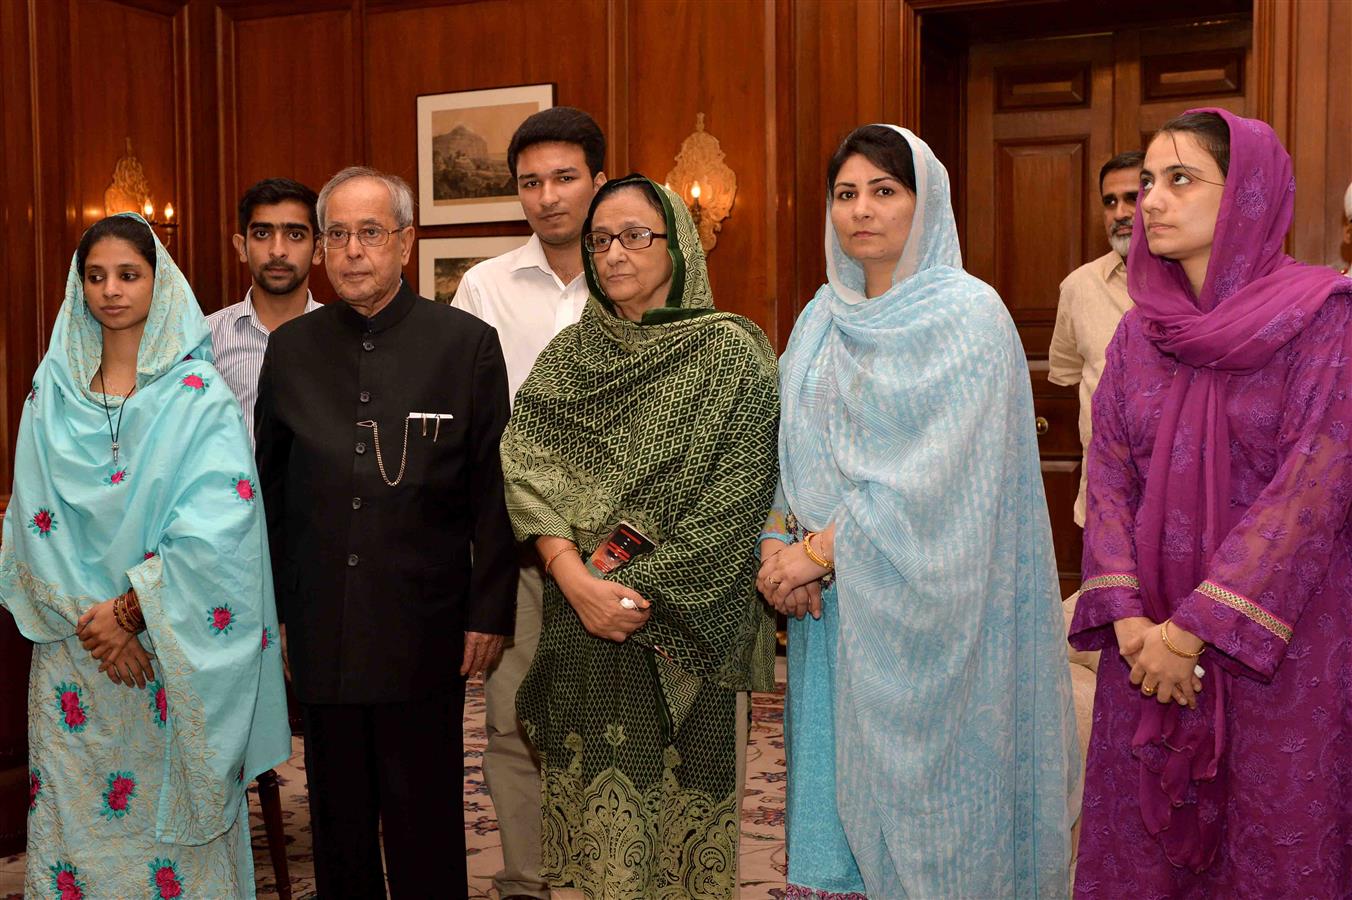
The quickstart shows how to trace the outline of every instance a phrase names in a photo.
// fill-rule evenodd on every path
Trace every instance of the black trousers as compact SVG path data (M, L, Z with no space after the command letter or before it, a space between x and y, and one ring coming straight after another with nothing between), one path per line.
M318 894L320 900L375 900L386 897L386 877L391 899L468 897L464 826L462 717L463 681L452 699L375 705L304 704L304 746ZM385 871L382 875L381 840L383 832Z

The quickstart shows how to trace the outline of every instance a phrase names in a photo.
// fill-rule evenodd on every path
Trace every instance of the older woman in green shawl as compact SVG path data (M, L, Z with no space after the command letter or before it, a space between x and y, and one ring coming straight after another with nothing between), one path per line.
M0 555L0 602L34 646L28 712L30 775L26 896L48 898L223 898L255 895L245 792L253 777L286 759L290 749L269 559L250 446L238 405L211 363L210 330L183 275L140 216L102 219L86 232L73 262L49 349L34 377L19 429L13 492L5 517Z
M540 647L518 695L518 712L541 758L543 770L543 875L556 889L575 889L592 898L718 898L736 894L740 765L747 727L745 691L772 688L773 621L755 592L756 540L776 483L777 390L774 356L764 334L749 320L713 309L702 247L688 211L674 194L639 175L609 182L597 193L584 229L584 266L591 295L580 322L563 331L543 352L519 393L503 446L508 505L518 537L534 541L549 574ZM642 531L657 547L607 575L583 564L622 521Z

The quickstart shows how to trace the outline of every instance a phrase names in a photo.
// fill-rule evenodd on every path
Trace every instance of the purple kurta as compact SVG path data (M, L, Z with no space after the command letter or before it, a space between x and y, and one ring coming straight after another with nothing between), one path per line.
M1160 706L1128 683L1129 666L1115 653L1114 619L1147 615L1138 588L1096 580L1136 573L1138 515L1145 487L1169 461L1151 459L1162 414L1179 362L1161 352L1143 332L1141 314L1130 311L1109 347L1107 369L1094 399L1084 577L1087 585L1107 583L1082 595L1071 631L1075 647L1107 650L1099 670L1087 770L1076 896L1105 898L1340 897L1352 892L1352 525L1352 296L1336 293L1267 364L1250 374L1228 374L1223 407L1230 437L1229 523L1197 589L1169 601L1173 621L1212 645L1200 662L1229 672L1219 720L1224 746L1214 784L1223 785L1219 807L1202 802L1199 817L1221 817L1221 841L1214 862L1200 874L1172 865L1144 824L1139 789L1142 760L1131 749L1139 719ZM1185 510L1169 506L1159 553L1166 561L1193 538ZM1173 459L1174 476L1188 477L1197 460L1180 454ZM1182 710L1180 720L1210 714Z
M1114 647L1113 621L1134 615L1188 629L1208 644L1196 711L1144 696L1130 686L1126 663L1110 655L1100 666L1086 784L1076 891L1080 897L1335 897L1352 892L1352 628L1352 552L1347 519L1352 500L1351 283L1329 269L1302 265L1281 252L1293 216L1295 187L1290 158L1268 124L1215 109L1191 111L1229 130L1228 159L1204 282L1195 293L1179 262L1151 254L1146 241L1134 241L1127 262L1134 309L1125 319L1108 350L1107 370L1094 401L1082 593L1070 639L1079 647ZM1155 201L1143 181L1135 233L1144 233L1143 212L1162 225L1175 224L1202 208L1168 193ZM1190 170L1183 198L1212 183Z

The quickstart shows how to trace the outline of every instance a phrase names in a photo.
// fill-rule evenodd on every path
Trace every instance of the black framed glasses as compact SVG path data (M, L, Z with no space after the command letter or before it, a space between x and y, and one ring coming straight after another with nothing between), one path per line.
M646 227L635 227L626 229L617 234L600 231L589 232L583 236L583 246L586 251L595 254L606 253L616 239L627 250L639 250L649 248L656 238L667 239L668 235L664 233L657 233Z
M378 226L365 225L354 231L337 228L330 228L325 230L322 235L324 244L327 249L341 250L347 247L352 236L356 236L360 244L367 247L375 247L382 246L388 242L391 235L403 230L403 228L386 229Z

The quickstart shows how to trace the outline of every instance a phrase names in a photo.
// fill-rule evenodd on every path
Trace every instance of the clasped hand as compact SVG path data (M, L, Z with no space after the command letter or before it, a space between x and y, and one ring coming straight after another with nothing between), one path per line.
M1173 702L1195 709L1197 705L1196 698L1204 686L1195 673L1196 660L1177 655L1166 647L1160 632L1160 625L1144 617L1131 617L1114 621L1114 627L1120 654L1131 667L1130 682L1163 705ZM1170 626L1171 641L1186 652L1196 652L1204 643L1194 635L1176 626Z
M114 613L115 599L96 604L78 618L76 633L82 645L100 663L99 672L105 672L114 683L143 688L155 678L151 663L152 655L145 650L137 636L126 631L118 622Z
M767 538L761 542L762 561L756 584L757 588L769 604L779 613L800 619L807 613L820 620L822 609L822 589L821 580L828 572L809 558L800 542L789 544L774 538Z

